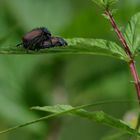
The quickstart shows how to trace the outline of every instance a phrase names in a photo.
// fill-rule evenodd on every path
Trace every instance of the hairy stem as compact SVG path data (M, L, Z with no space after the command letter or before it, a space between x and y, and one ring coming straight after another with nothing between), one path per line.
M130 59L129 64L130 70L132 75L133 81L134 79L135 87L137 92L137 96L140 103L140 84L138 75L135 64L134 59L127 43L122 33L119 29L112 15L111 11L107 9L105 12L105 14L109 19L109 20L117 35L120 41L123 46L126 53Z

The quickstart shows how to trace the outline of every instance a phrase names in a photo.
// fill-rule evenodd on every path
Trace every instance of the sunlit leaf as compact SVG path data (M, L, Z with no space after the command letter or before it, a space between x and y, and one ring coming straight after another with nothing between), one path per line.
M78 51L80 52L84 52L88 54L92 54L103 55L115 57L123 60L128 60L128 58L123 49L114 42L109 41L101 39L89 39L79 38L75 38L73 39L69 39L67 40L69 45L72 51L78 52ZM67 48L68 50L69 48L69 47Z
M9 47L5 48L0 48L0 54L36 54L47 53L45 54L54 53L73 54L80 54L99 55L103 55L110 56L123 60L128 61L129 59L125 53L123 49L114 42L109 41L101 39L92 39L78 38L74 38L72 39L66 39L67 43L68 41L68 46L64 47L58 47L46 49L43 49L37 52L35 51L30 51L27 53L24 48Z

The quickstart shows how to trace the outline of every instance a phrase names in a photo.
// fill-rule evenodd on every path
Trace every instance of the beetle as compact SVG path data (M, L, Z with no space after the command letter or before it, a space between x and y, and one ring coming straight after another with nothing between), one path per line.
M63 38L59 37L51 37L51 39L50 40L46 40L41 43L40 46L41 49L48 48L50 48L60 46L67 46L67 43Z
M17 46L23 45L24 48L28 50L36 50L36 47L40 45L40 43L46 40L50 40L51 36L51 35L50 31L46 28L44 27L40 27L42 28L36 28L25 34L22 39L22 43L18 44Z
M23 46L27 51L30 50L34 50L32 51L36 50L39 51L37 50L48 48L59 46L66 46L67 44L67 43L63 38L59 37L52 37L51 33L49 32L47 28L41 27L43 28L36 28L29 32L24 35L22 39L22 43L18 44L17 46L23 45Z

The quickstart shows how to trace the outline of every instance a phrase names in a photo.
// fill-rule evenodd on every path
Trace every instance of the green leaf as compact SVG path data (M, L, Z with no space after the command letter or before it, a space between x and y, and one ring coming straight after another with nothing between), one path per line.
M91 0L99 6L103 8L107 8L110 7L119 1L120 0Z
M56 105L54 106L46 106L42 107L36 106L38 107L32 107L31 109L43 111L53 113L59 113L73 109L73 107L69 105Z
M69 105L58 105L54 106L36 107L31 108L34 109L42 111L54 113L52 114L47 116L34 120L19 125L2 131L0 131L0 134L7 133L13 131L22 127L23 127L45 120L56 117L61 116L65 114L75 115L89 119L107 125L117 128L121 129L126 132L130 134L138 134L136 135L140 136L140 133L139 133L135 130L131 128L126 124L124 122L114 118L108 115L101 111L89 112L88 112L82 108L92 107L91 106L101 105L109 103L114 103L131 102L129 101L99 101L101 102L97 102L90 104L84 105L76 107L73 107Z
M80 54L101 55L111 56L125 61L129 61L129 59L127 55L126 54L123 49L114 42L109 41L101 39L94 39L78 38L75 38L71 39L66 39L67 43L68 41L68 46L64 47L58 47L46 49L43 49L37 52L35 51L30 51L27 53L24 48L9 47L5 48L7 47L0 48L0 54L38 54L47 53L45 54L54 53L72 54Z
M91 54L103 55L115 57L123 60L128 61L129 58L127 56L123 49L114 42L109 41L101 39L89 39L79 38L76 38L72 39L67 39L69 45L70 46L63 50L66 51L64 50L69 50L69 52L71 48L71 51L75 52Z
M52 106L38 107L33 107L32 109L48 112L54 113L58 114L56 113L61 113L65 112L67 115L67 113L73 115L79 116L90 120L92 121L96 121L96 122L110 126L116 128L120 129L130 134L136 134L140 136L140 134L130 127L123 121L115 118L107 114L102 111L99 111L89 112L81 108L85 107L83 106L84 107L75 108L69 105L54 105L56 106Z
M116 133L116 131L113 135L113 133L109 134L101 139L102 140L115 140L122 139L120 138L126 135L126 133L122 132Z
M124 35L130 49L133 55L137 55L136 54L138 51L140 47L140 12L138 13L132 17L127 26L125 30L125 34Z

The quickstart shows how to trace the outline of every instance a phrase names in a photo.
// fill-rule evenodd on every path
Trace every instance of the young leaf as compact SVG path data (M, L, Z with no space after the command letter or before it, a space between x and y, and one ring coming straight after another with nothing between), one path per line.
M8 129L1 131L0 130L0 134L7 133L13 131L22 127L24 127L38 122L52 118L57 117L61 115L68 114L72 115L76 115L92 120L97 121L97 122L112 126L112 127L119 128L123 130L128 133L133 134L138 134L136 135L140 136L140 133L139 133L121 121L111 117L111 116L108 115L101 111L92 112L88 112L82 108L84 108L104 104L117 102L121 103L122 102L131 102L129 101L99 101L101 102L97 102L90 104L84 105L76 107L73 107L69 105L58 105L54 106L36 107L31 108L34 109L42 111L54 113L52 114L38 119L28 122L24 123Z
M90 120L95 121L99 123L103 124L116 128L123 130L123 131L128 133L131 134L136 134L140 136L140 134L135 130L130 127L124 122L121 120L115 118L107 114L102 111L99 111L89 112L81 108L85 107L83 106L84 107L75 108L69 105L56 105L54 106L50 106L40 107L36 107L32 108L32 109L48 112L54 113L58 114L56 113L61 113L65 112L67 114L79 116Z
M120 0L91 0L99 6L103 8L107 8L110 7L119 1Z
M127 26L125 30L125 34L124 35L130 49L133 55L137 55L136 54L138 51L140 47L140 12L138 13L132 17Z

